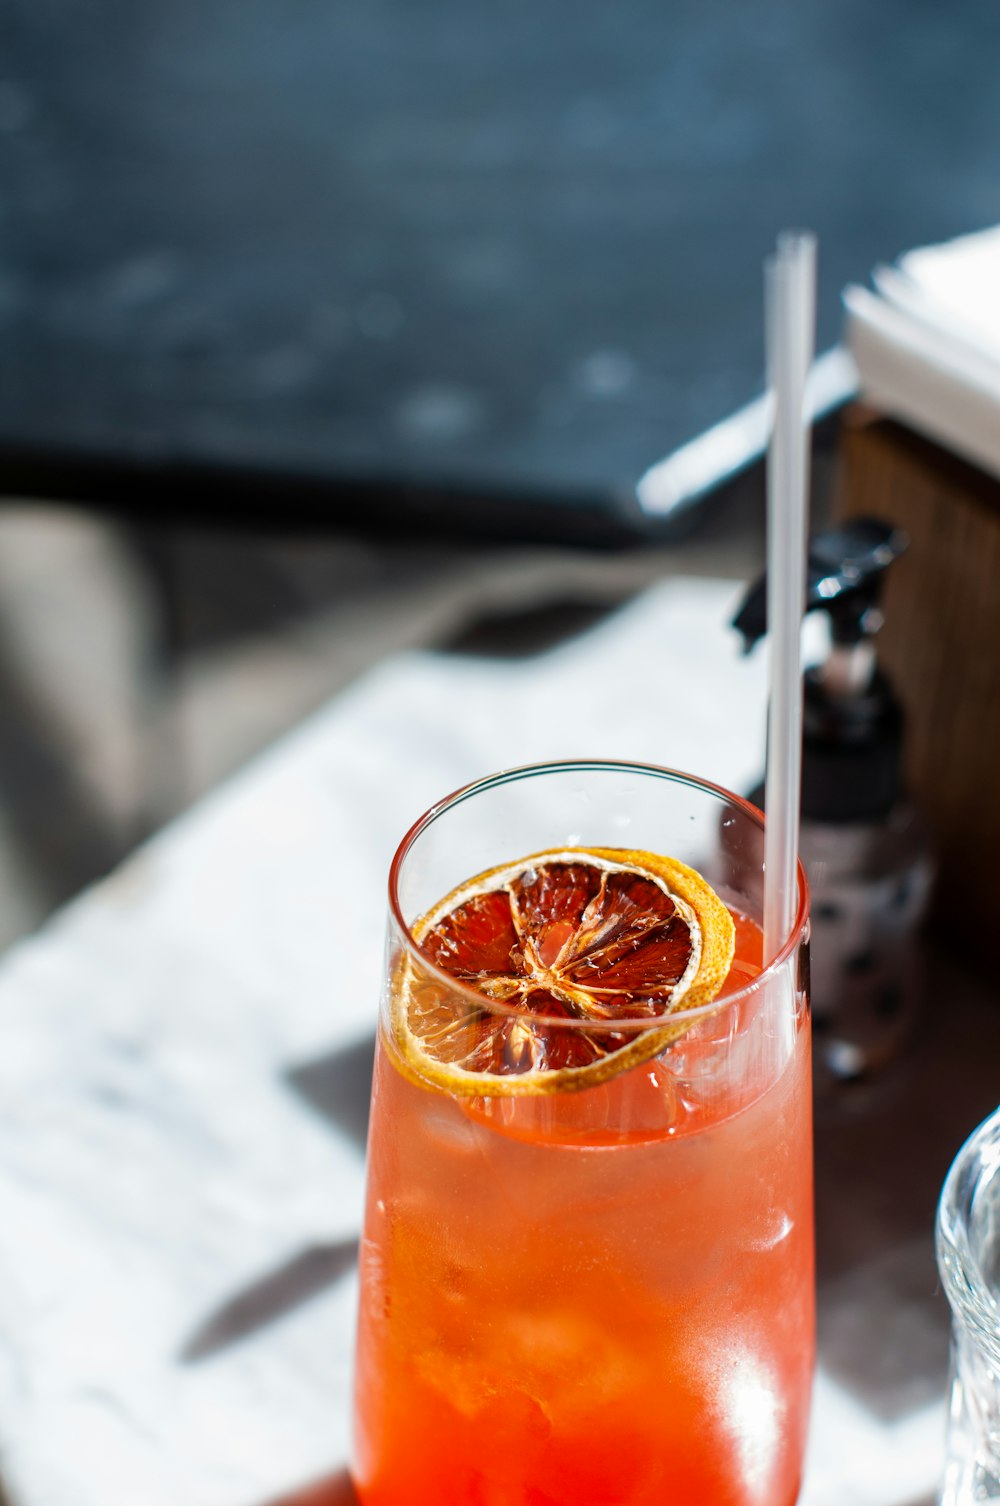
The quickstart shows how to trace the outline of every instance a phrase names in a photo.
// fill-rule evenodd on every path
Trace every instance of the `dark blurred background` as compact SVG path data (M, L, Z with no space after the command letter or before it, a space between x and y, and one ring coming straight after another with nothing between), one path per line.
M279 0L7 0L0 12L0 702L0 941L7 941L381 654L418 642L484 644L494 617L493 649L566 630L672 568L740 576L759 565L762 539L760 470L725 489L690 517L683 540L645 527L632 505L643 469L751 399L762 388L761 262L782 226L808 224L820 235L819 350L838 341L840 287L907 248L1000 222L995 0L740 4L582 4ZM821 488L836 437L823 433L817 461Z

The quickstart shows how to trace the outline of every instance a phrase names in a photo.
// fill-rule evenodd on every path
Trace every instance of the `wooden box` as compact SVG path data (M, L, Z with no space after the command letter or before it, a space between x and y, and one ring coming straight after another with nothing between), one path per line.
M834 507L837 518L870 514L901 526L909 536L909 550L888 572L884 600L886 622L878 641L879 661L895 686L907 713L906 782L930 827L940 866L932 919L962 929L955 935L957 945L990 956L1000 935L1000 482L902 427L855 407L847 411L841 434Z

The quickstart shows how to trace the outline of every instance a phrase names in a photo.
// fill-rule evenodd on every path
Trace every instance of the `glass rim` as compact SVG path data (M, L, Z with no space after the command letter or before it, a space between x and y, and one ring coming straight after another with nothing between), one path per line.
M992 1170L995 1177L1000 1178L1000 1110L999 1106L973 1130L957 1152L945 1178L938 1204L935 1226L935 1246L939 1275L953 1316L973 1329L978 1344L989 1353L995 1363L1000 1364L1000 1330L998 1326L998 1307L977 1259L973 1256L969 1236L969 1224L973 1204L985 1171Z
M388 892L390 917L410 958L428 977L443 984L450 993L466 999L470 1007L498 1016L523 1017L523 1011L487 996L438 967L423 954L401 911L397 884L406 858L420 836L442 816L479 793L534 776L570 772L637 773L694 789L737 807L763 832L765 814L746 799L709 780L660 765L622 760L590 759L566 759L516 766L471 781L435 803L410 826L396 849L389 871ZM801 860L797 861L798 903L791 930L774 958L753 979L703 1005L655 1016L625 1017L592 1021L533 1014L531 1019L540 1025L588 1034L615 1032L637 1033L683 1022L693 1023L709 1015L731 1011L746 1000L756 998L784 968L807 934L809 918L809 886Z

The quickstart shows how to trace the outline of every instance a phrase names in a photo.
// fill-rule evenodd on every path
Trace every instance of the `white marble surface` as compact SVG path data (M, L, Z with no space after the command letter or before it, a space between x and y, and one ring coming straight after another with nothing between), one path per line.
M354 1287L350 1277L253 1338L192 1366L178 1361L181 1344L218 1303L311 1242L351 1237L359 1228L363 1172L359 1146L307 1106L286 1082L289 1068L371 1036L380 979L386 870L396 842L418 812L450 788L499 766L557 756L633 757L692 769L738 788L750 786L762 765L765 686L763 657L742 658L726 623L738 593L730 582L684 580L657 587L580 640L535 659L507 664L411 652L386 662L9 954L0 967L0 1458L14 1506L250 1506L338 1468L345 1460ZM940 1407L883 1427L821 1373L807 1506L904 1506L931 1488L939 1462Z

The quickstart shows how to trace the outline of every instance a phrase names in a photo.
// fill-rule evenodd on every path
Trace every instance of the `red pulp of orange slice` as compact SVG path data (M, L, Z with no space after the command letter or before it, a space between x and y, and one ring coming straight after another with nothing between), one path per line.
M407 1066L422 1077L458 1093L483 1095L574 1090L599 1082L659 1053L688 1026L670 1015L709 1003L723 985L733 953L733 921L726 907L700 874L675 860L644 852L597 848L546 852L489 871L452 892L413 928L420 957L407 957L397 976L393 1012L394 1037ZM616 1022L649 1020L649 1028L614 1029Z

